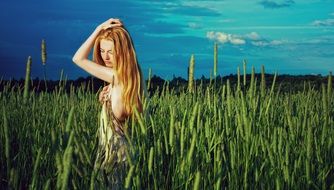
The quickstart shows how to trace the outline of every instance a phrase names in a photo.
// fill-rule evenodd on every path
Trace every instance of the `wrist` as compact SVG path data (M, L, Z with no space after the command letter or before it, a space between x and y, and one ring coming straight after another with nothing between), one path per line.
M99 33L102 29L102 26L100 25L96 27L94 31L95 33Z

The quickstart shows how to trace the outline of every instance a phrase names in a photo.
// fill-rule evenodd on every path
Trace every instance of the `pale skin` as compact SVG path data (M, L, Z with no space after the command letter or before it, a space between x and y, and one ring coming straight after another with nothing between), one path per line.
M124 121L126 117L126 112L122 98L122 93L123 87L118 81L116 73L116 70L114 70L114 66L116 63L114 57L114 41L102 39L100 43L100 50L101 56L105 64L105 66L97 64L97 63L89 59L88 58L90 52L93 47L94 42L98 35L101 30L117 26L122 26L121 20L117 19L111 18L99 25L87 39L79 48L75 54L72 59L78 66L92 75L100 79L109 83L113 82L113 86L111 85L105 86L99 95L99 101L102 103L105 99L108 92L110 89L112 105L112 110L114 114L120 121Z

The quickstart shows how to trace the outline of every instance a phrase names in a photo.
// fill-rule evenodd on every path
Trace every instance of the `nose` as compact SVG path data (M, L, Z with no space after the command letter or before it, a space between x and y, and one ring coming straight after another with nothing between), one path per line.
M105 58L107 60L111 59L110 58L108 54L109 53L106 53Z

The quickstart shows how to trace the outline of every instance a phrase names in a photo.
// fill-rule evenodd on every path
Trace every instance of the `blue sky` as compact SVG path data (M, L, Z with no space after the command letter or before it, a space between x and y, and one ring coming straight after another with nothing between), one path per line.
M62 68L69 79L74 79L80 76L86 77L88 74L72 63L71 59L76 50L95 28L98 24L111 17L120 18L128 29L133 39L139 62L147 79L148 68L152 68L153 73L167 79L171 79L173 75L187 78L187 67L191 54L195 54L195 77L209 76L213 66L213 42L219 42L218 74L225 75L236 73L237 67L242 65L242 59L247 60L248 73L252 64L258 72L263 64L269 74L276 71L280 74L320 74L325 75L334 70L334 0L328 0L201 0L183 1L179 0L165 1L133 0L46 0L42 1L32 0L0 1L0 22L2 26L0 32L0 53L1 67L0 76L7 78L23 78L25 74L25 66L28 55L33 56L32 77L43 77L43 68L41 63L40 46L41 40L45 38L47 45L47 77L53 79L58 79Z

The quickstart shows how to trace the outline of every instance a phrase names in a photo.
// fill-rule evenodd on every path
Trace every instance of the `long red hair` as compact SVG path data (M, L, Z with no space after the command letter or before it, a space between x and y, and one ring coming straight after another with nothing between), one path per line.
M93 53L93 60L99 64L105 65L100 53L100 40L104 39L113 41L114 43L115 68L117 74L117 78L119 82L123 85L123 100L125 109L127 114L130 115L133 113L132 106L136 106L137 110L141 113L143 111L142 98L144 97L144 93L145 89L144 85L142 72L137 60L136 53L134 48L133 43L128 31L123 27L113 27L102 31L96 39L95 41Z

